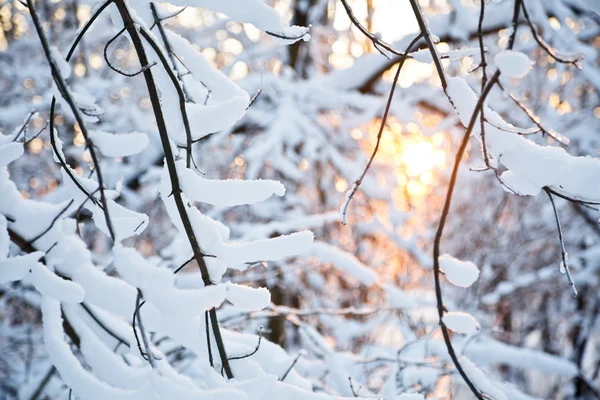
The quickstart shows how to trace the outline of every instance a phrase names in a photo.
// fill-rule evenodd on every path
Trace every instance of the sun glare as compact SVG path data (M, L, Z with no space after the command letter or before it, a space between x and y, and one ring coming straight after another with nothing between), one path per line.
M416 177L427 171L431 171L435 165L435 150L433 144L424 140L423 141L411 143L406 147L404 149L400 155L400 160L405 166L407 175L411 177Z

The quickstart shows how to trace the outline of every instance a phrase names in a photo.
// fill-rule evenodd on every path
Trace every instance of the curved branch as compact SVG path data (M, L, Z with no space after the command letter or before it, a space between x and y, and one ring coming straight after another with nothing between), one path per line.
M91 141L88 136L87 129L81 116L79 110L72 97L65 81L61 74L56 62L53 58L50 49L49 44L33 2L33 0L27 0L28 7L37 33L40 40L47 60L50 65L53 79L61 93L69 105L72 111L86 141L86 145L94 164L98 180L98 184L100 188L100 196L107 227L111 238L115 241L115 237L114 230L107 205L107 201L103 187L103 177L96 153Z
M169 77L178 95L179 101L180 111L183 122L186 135L186 167L190 168L192 152L192 138L190 125L186 107L186 96L183 90L182 85L173 72L161 49L148 32L144 28L140 28L140 32L144 38L151 46L159 58L162 65ZM168 53L170 55L172 51L160 21L156 22ZM157 17L156 10L153 3L150 4L156 19ZM174 68L178 68L176 66L175 60L171 59Z
M453 193L456 183L459 167L465 151L476 120L484 105L485 99L500 76L500 72L496 71L487 84L478 100L471 118L456 156L444 205L435 237L433 251L433 268L435 283L435 288L439 321L445 343L451 358L459 373L475 396L480 400L484 399L483 395L466 374L459 361L451 342L448 329L443 321L443 317L446 310L443 301L440 278L440 269L439 260L442 235L449 212Z
M378 132L376 144L370 157L368 162L359 178L355 182L352 189L348 195L346 200L342 208L342 224L346 224L347 209L363 181L378 151L382 135L387 119L391 105L392 100L397 84L399 76L407 56L402 56L392 83L392 86L389 94L379 130ZM415 37L407 47L406 53L410 52L411 49L423 35L422 33Z
M372 33L365 27L364 27L356 17L353 12L347 1L348 0L340 0L345 10L353 25L369 39L373 44L376 49L384 56L389 59L390 57L381 50L382 48L397 56L408 58L412 58L412 56L408 54L408 51L403 53L397 50L390 44L384 41Z
M531 19L525 4L525 0L520 3L526 20L534 39L543 50L551 57L556 61L560 63L566 64L570 64L574 65L578 69L582 69L579 63L583 58L583 55L576 56L570 57L558 54L542 37L537 31L537 30Z
M107 7L111 4L113 0L108 0L97 8L94 13L87 22L86 22L73 43L67 55L66 59L68 62L71 58L74 51L79 43L83 38L83 37L88 30L95 21Z
M151 64L142 66L139 71L133 73L129 73L124 71L117 67L113 66L111 62L109 61L107 52L110 45L116 40L125 32L126 28L124 27L114 36L109 40L107 42L103 50L103 56L109 68L118 73L124 76L129 77L133 77L138 75L148 69L157 64L155 62Z
M570 286L571 286L575 296L577 296L578 293L571 275L568 263L567 254L564 242L561 224L558 213L552 194L548 188L544 188L544 190L548 196L550 200L553 210L555 219L557 226L558 236L561 249L561 254L562 264L561 273L563 268L568 280Z

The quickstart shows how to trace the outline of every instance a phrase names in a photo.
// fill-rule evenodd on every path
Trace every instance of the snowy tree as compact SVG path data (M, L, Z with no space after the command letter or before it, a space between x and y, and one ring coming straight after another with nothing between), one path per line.
M0 10L3 25L0 117L0 228L1 326L0 391L8 398L324 398L481 398L506 399L599 397L597 264L598 146L598 39L600 15L593 2L519 0L489 1L408 1L394 5L379 1L235 1L174 0L168 3L133 0L34 2L7 2Z

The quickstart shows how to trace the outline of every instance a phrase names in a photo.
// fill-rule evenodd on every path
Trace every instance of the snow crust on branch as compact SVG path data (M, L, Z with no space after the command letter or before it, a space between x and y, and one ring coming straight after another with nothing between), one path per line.
M541 146L522 136L497 128L507 125L515 129L512 125L503 120L499 114L485 106L484 113L486 119L494 123L485 123L486 141L488 149L496 159L516 176L510 176L509 181L517 186L510 188L524 195L535 195L544 187L548 186L568 194L576 199L593 202L600 201L600 185L590 185L600 174L600 159L584 156L571 156L562 148L550 146ZM450 97L463 125L467 126L477 102L477 96L464 79L459 77L448 78L448 85L447 92ZM480 134L477 123L472 131L476 135Z
M479 277L479 269L473 262L459 260L447 254L443 254L439 259L440 266L449 282L460 287L466 288L471 286Z

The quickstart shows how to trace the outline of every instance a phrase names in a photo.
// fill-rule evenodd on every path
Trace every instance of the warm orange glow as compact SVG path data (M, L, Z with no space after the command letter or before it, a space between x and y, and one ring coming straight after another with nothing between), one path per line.
M401 161L405 166L407 175L411 177L415 177L426 171L431 171L435 164L435 150L432 144L426 140L409 144L408 146L404 148L400 156Z
M404 141L405 145L402 148L398 158L401 165L401 172L403 179L398 179L398 183L405 188L408 195L412 197L421 197L426 195L430 192L430 188L435 182L435 169L442 168L445 164L445 154L443 150L439 149L436 145L441 144L437 137L432 140L417 135L416 138L407 137Z

